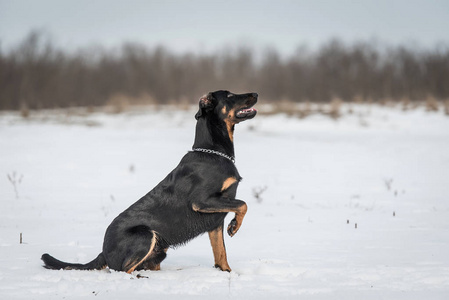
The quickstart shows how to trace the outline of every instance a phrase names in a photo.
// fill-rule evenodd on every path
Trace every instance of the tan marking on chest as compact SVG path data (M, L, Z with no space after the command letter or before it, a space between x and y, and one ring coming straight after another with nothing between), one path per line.
M234 177L230 177L228 178L224 181L222 186L221 191L222 192L226 190L233 184L237 182L237 179Z

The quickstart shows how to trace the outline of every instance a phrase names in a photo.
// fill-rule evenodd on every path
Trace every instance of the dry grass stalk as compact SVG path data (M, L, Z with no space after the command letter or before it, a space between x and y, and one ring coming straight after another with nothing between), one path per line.
M438 101L435 97L431 96L428 96L425 101L426 109L428 111L438 111L439 109L439 105Z
M15 171L10 174L7 174L7 177L10 182L13 186L15 192L16 198L17 199L19 199L18 187L21 183L23 178L23 175L20 175L15 172Z
M311 103L308 101L307 101L303 103L298 110L298 117L302 119L303 118L305 118L310 115L312 111L311 107Z
M30 115L30 111L28 105L27 106L26 102L22 102L20 106L20 113L23 118L28 118Z
M449 116L449 99L444 101L443 102L445 115Z
M131 106L138 105L150 105L157 104L157 101L152 96L147 93L143 93L135 97L127 95L120 93L116 93L110 97L106 105L112 108L112 113L121 113L128 110Z
M402 109L403 111L407 111L411 109L410 105L411 103L409 98L402 98L400 101L400 102L402 105Z
M107 104L107 106L111 106L113 110L113 113L117 113L116 114L124 112L130 105L129 97L123 94L119 93L117 94L115 94L111 97L110 98Z
M343 103L343 101L339 98L333 98L330 103L329 106L330 107L329 114L333 119L337 119L341 117L341 107Z

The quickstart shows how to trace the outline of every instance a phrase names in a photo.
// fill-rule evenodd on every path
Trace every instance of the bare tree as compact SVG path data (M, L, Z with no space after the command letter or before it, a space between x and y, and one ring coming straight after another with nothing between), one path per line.
M47 33L33 30L23 41L10 51L0 51L0 109L33 109L78 106L98 106L107 104L118 97L127 101L150 101L160 103L195 102L202 93L217 89L227 89L235 91L258 91L266 101L308 101L327 102L337 98L347 102L356 99L375 101L407 99L411 101L432 98L439 100L449 100L449 45L440 45L430 50L417 50L410 46L380 47L372 42L360 42L349 45L334 39L312 52L303 47L290 57L283 57L273 48L267 49L256 62L254 49L246 47L228 48L213 54L174 54L160 46L151 49L139 43L126 43L118 50L105 49L101 47L89 47L75 53L66 53L53 45Z

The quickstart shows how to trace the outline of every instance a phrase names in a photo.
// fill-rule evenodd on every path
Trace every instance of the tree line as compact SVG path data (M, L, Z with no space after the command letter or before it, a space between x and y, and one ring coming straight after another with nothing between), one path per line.
M151 48L140 44L126 43L117 49L106 49L99 47L86 48L70 53L57 48L43 33L33 31L21 43L7 51L0 50L0 109L5 110L54 108L80 106L101 106L117 101L127 101L131 103L194 103L205 92L220 89L226 89L236 92L256 91L265 102L289 101L294 102L327 102L337 98L344 101L419 101L431 97L440 100L449 100L449 46L443 45L426 50L416 49L412 46L379 47L375 43L365 42L354 43L349 45L337 40L332 40L312 51L301 48L293 55L282 57L276 49L268 49L259 55L249 47L231 48L211 54L175 54L161 46Z

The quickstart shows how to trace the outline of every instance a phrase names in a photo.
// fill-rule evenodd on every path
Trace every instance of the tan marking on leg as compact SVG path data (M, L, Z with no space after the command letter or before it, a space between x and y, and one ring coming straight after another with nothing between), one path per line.
M220 227L212 231L208 232L213 252L215 264L215 267L219 267L222 271L226 271L230 272L232 270L231 269L227 261L226 248L225 250L223 235L223 229L224 228Z
M221 191L222 192L226 190L233 184L237 182L237 179L234 177L230 177L228 178L224 181L222 186Z
M244 218L246 214L247 210L247 204L245 203L235 211L235 219L236 223L230 235L231 237L235 235L241 226ZM229 227L232 225L229 225L228 228L229 231Z
M131 273L142 263L151 255L155 247L157 239L156 232L154 231L152 231L153 235L151 242L151 245L149 250L147 254L136 264L127 271L125 272L129 274Z
M200 207L199 209L198 205L194 204L192 204L192 207L193 211L198 212L200 211Z
M130 269L129 268L129 266L132 266L138 263L138 260L136 260L130 261L130 260L125 263L127 264L124 264L124 268L123 266L124 270Z
M241 206L238 210L235 215L236 220L239 225L237 229L238 231L238 229L241 225L243 221L245 214L246 216L247 209L247 205L245 202L245 204Z
M210 213L215 213L232 212L236 214L236 216L239 215L239 218L243 219L244 215L245 215L247 210L247 207L246 202L239 207L235 208L213 208L203 209L199 208L196 204L192 204L192 208L195 212Z
M157 265L152 269L149 270L156 271L160 271L161 269L160 264ZM167 253L168 249L169 248L167 248L163 249L164 252Z

